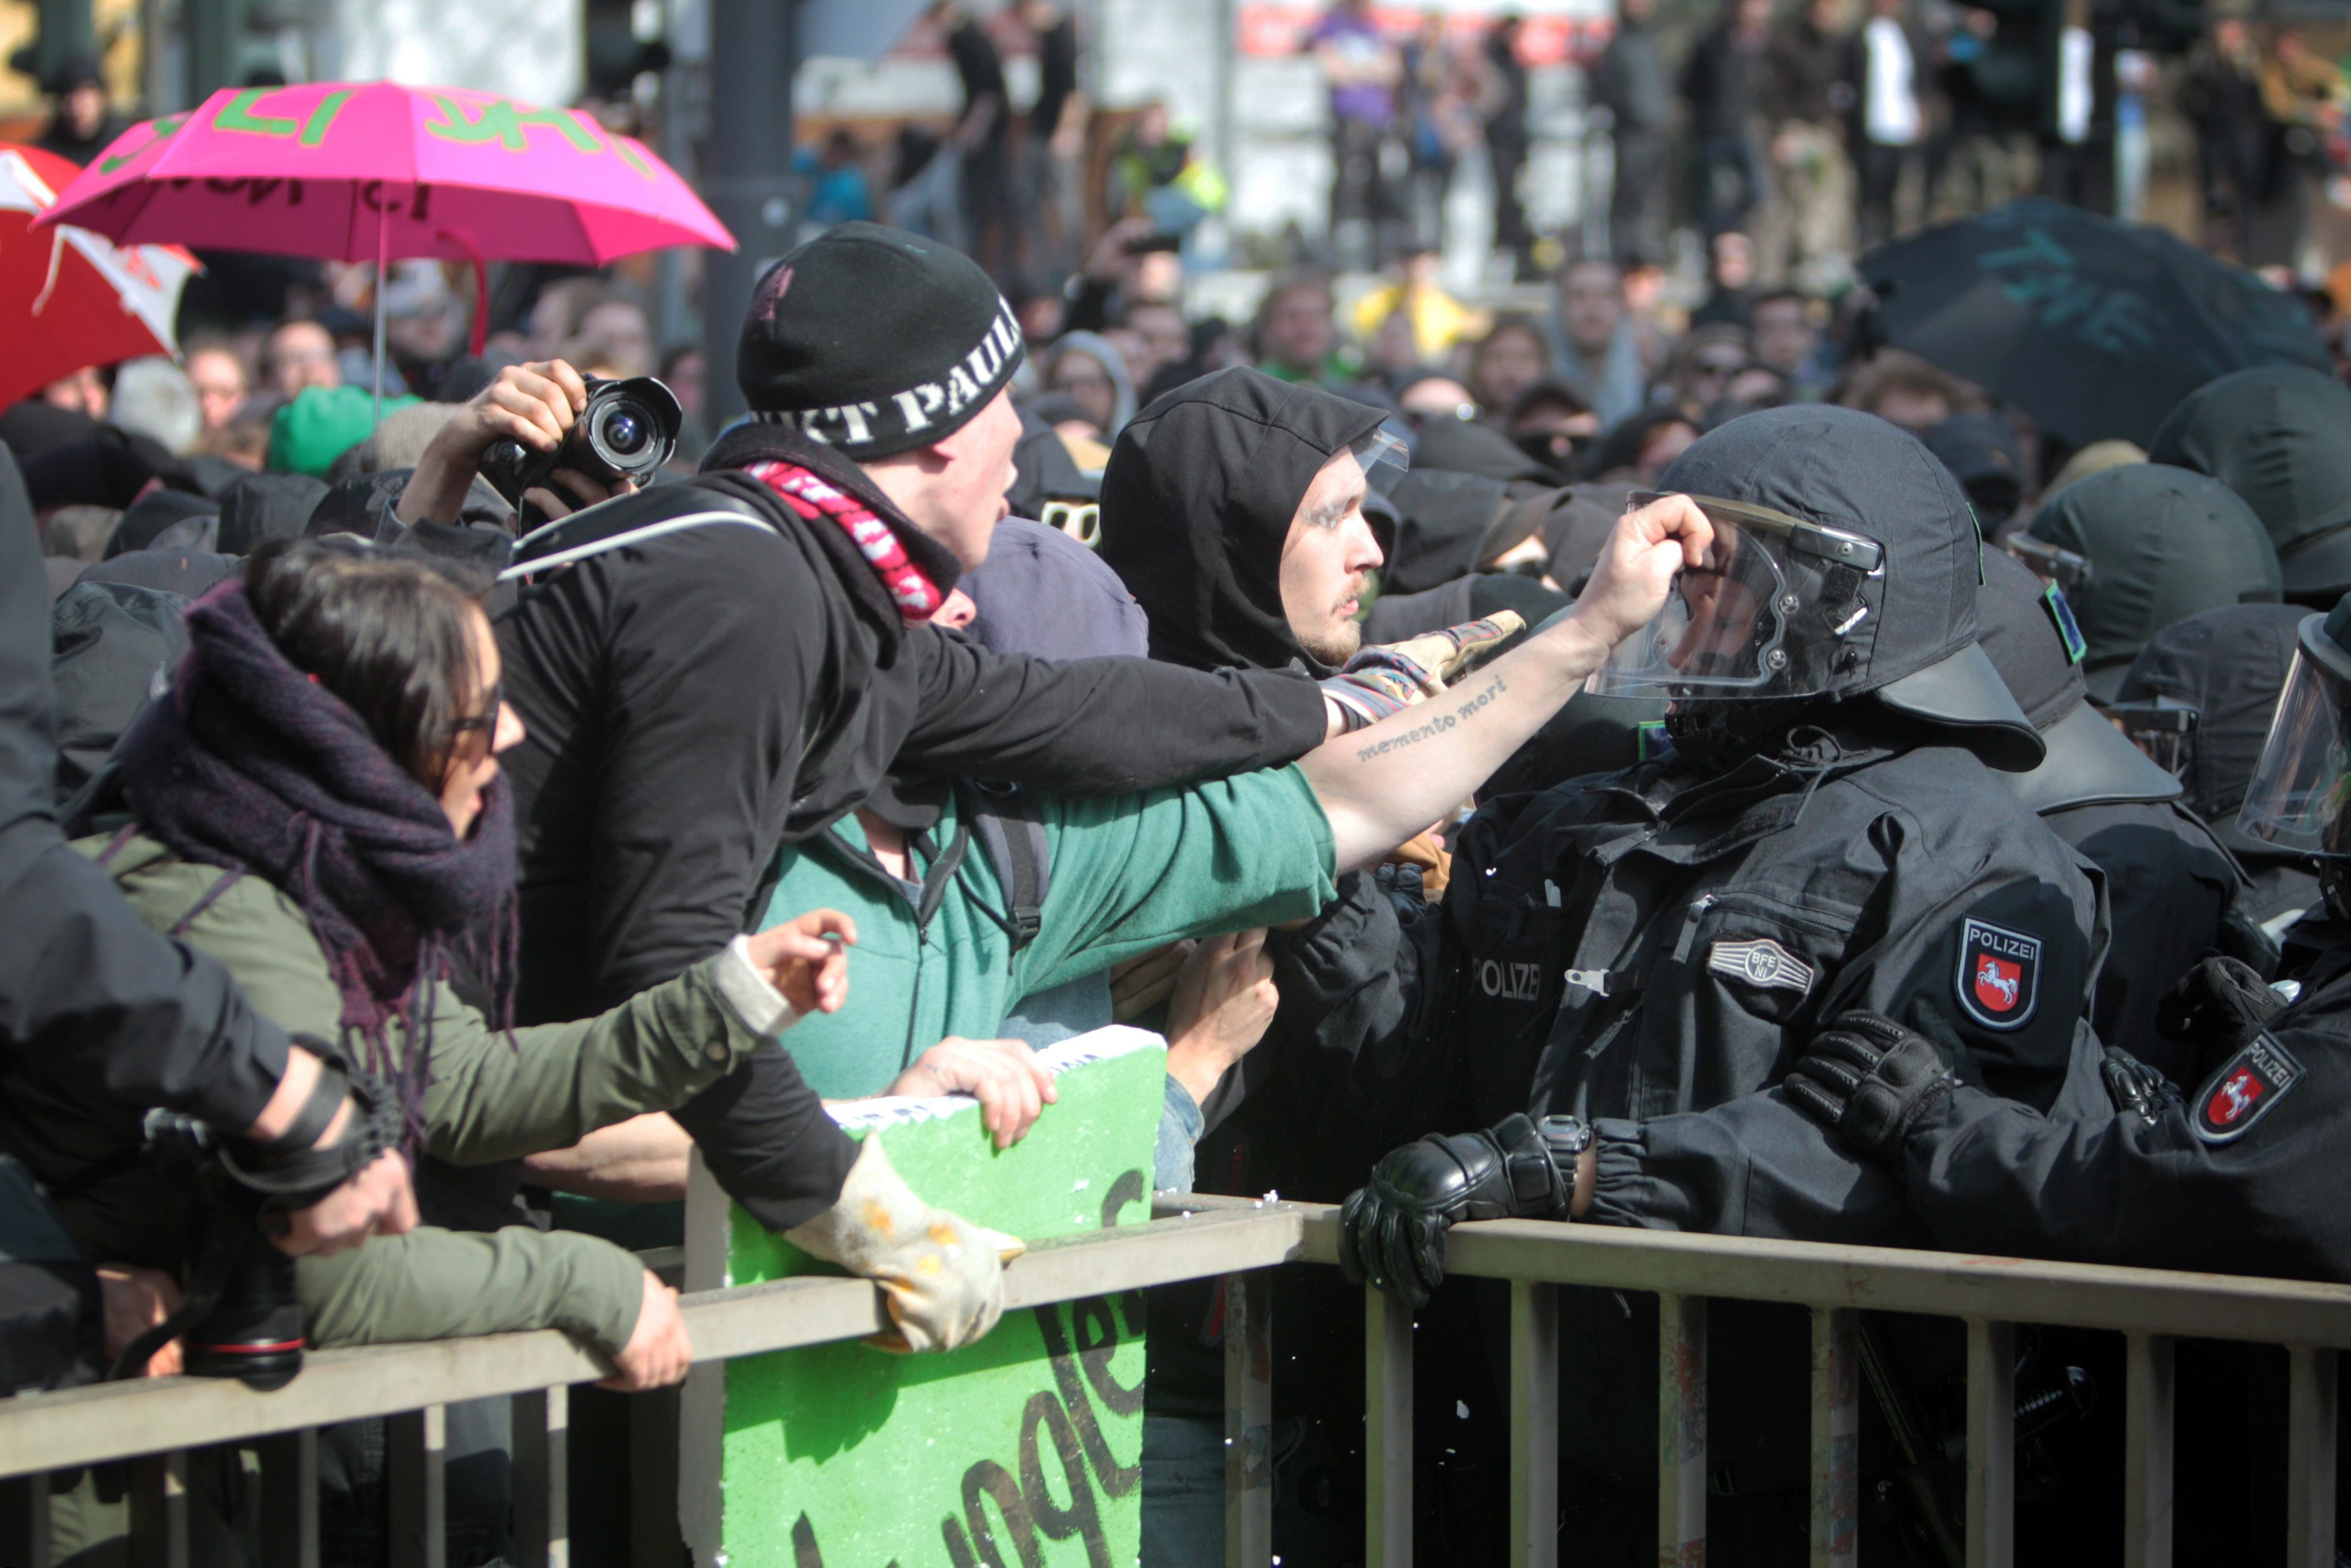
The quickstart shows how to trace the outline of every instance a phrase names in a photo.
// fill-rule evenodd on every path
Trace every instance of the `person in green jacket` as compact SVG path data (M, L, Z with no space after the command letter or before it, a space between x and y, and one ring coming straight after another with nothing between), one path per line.
M515 1159L646 1111L674 1105L723 1076L801 1017L841 1006L853 923L823 910L749 937L597 1019L519 1030L505 1029L514 938L512 821L496 755L520 738L518 720L498 698L498 652L477 601L445 567L340 541L274 541L189 612L190 653L170 694L145 710L118 751L132 821L109 839L83 841L149 923L224 962L262 1010L292 1030L387 1082L401 1108L400 1146L457 1166ZM309 1343L330 1346L558 1326L604 1351L622 1388L657 1387L684 1376L691 1349L671 1291L609 1242L520 1226L467 1234L427 1227L297 1266ZM68 1225L92 1257L171 1274L185 1250L184 1196L123 1156L141 1137L137 1122L101 1123L47 1099L30 1079L0 1085L0 1135L55 1192ZM907 1218L900 1253L887 1257L844 1210L794 1228L795 1241L883 1281L905 1336L917 1348L967 1343L996 1320L1004 1239L919 1204L872 1154L853 1172L842 1203L876 1199Z

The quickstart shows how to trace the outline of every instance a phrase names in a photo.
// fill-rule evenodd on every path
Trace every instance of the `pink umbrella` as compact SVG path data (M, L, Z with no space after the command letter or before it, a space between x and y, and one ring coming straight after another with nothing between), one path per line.
M601 266L622 256L683 243L736 248L733 237L674 171L635 140L611 134L582 111L541 109L491 93L373 83L221 89L193 111L136 125L116 141L37 221L71 223L124 243L149 241L360 261L420 257L475 262L489 257ZM382 364L382 288L378 287L377 362ZM475 309L475 351L486 322Z

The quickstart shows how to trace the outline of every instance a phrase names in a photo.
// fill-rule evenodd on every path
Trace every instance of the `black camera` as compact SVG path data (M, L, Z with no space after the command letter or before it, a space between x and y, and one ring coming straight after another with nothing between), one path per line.
M134 1342L118 1361L113 1376L133 1375L173 1336L183 1338L183 1369L189 1375L237 1378L262 1393L288 1384L302 1369L306 1332L296 1290L294 1260L269 1244L262 1231L267 1196L236 1178L215 1135L201 1124L175 1113L153 1112L147 1118L144 1160L151 1170L190 1191L187 1250L193 1263L180 1310Z
M656 377L637 377L619 381L587 377L588 401L559 447L549 453L534 453L509 437L492 444L481 458L481 473L502 497L520 510L525 490L547 484L555 469L566 466L607 484L628 478L641 486L673 457L683 422L683 409L673 392Z

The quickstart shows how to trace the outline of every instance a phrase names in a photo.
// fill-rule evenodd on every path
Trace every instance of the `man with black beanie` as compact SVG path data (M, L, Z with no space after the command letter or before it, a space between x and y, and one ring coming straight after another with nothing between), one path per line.
M967 257L913 235L852 222L787 254L757 286L740 342L737 372L754 416L719 437L692 484L662 486L563 517L518 541L519 602L499 621L506 692L530 734L506 759L517 799L524 926L519 1012L525 1021L588 1014L671 977L729 942L761 903L778 848L819 831L863 802L889 769L969 774L1078 794L1124 792L1280 763L1319 744L1329 729L1324 697L1311 684L1264 673L1196 674L1127 658L1054 664L997 656L928 624L964 571L986 558L1020 429L1006 389L1023 355L1019 329L996 288ZM766 1225L785 1230L831 1208L857 1153L777 1048L678 1113L721 1185ZM453 516L484 447L503 435L551 451L585 402L572 369L557 361L504 371L429 447L398 509L407 522Z

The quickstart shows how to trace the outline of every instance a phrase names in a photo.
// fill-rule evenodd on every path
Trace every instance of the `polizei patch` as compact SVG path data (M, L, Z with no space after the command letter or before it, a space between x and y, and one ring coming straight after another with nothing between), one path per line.
M2014 1030L2028 1022L2035 1009L2043 948L2042 939L1970 917L1964 922L1955 988L1962 1010L1978 1023L1994 1030Z
M2263 1032L2230 1060L2206 1082L2192 1108L2191 1120L2196 1135L2207 1144L2220 1145L2241 1138L2298 1083L2306 1070L2273 1037Z
M1763 988L1779 988L1792 991L1801 996L1810 991L1814 977L1813 967L1768 937L1744 941L1716 940L1708 951L1708 968L1713 972Z

